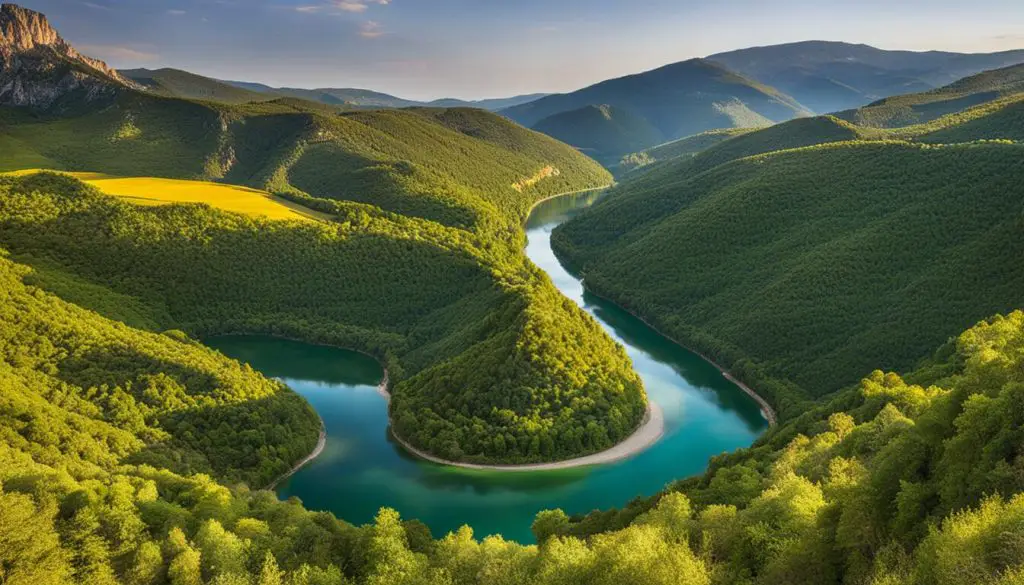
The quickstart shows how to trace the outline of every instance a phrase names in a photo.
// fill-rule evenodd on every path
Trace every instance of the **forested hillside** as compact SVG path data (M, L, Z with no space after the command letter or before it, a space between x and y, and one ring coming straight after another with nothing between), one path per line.
M0 575L8 585L122 584L311 585L378 584L675 584L786 583L814 585L849 583L932 585L1008 585L1015 582L1024 559L1016 543L1024 517L1014 430L1024 424L1015 408L1024 380L1024 314L1016 313L977 326L942 348L924 369L904 377L874 372L853 388L774 431L752 448L715 459L708 474L675 484L663 493L625 509L571 519L559 511L542 512L533 523L540 546L523 546L494 536L478 542L468 527L435 541L427 527L385 508L371 525L356 528L326 513L307 512L297 500L278 501L272 492L227 487L216 480L260 472L232 449L266 420L244 417L260 387L308 412L290 393L177 334L144 334L80 309L23 283L29 270L4 259L0 263L6 310L0 314L4 353L4 432L0 437ZM183 408L194 416L198 407L225 433L206 445L212 474L187 476L131 462L132 453L146 454L153 441L179 430L164 424ZM276 439L288 442L316 437L308 416L283 422ZM194 394L197 372L211 372L215 398ZM82 370L73 347L88 339L90 369ZM176 404L153 399L164 395L199 401ZM232 375L246 384L248 395L233 389ZM147 390L126 381L147 380ZM60 330L60 343L46 341Z
M551 115L534 125L534 129L580 149L609 166L618 160L624 152L631 152L645 147L662 139L662 134L646 120L625 110L605 105L591 105L580 109Z
M451 460L516 462L560 459L607 448L630 434L645 412L644 391L624 352L603 334L599 326L555 290L539 272L516 255L488 251L491 240L421 220L405 219L359 204L335 204L335 224L262 220L219 212L204 206L136 207L101 194L67 176L42 174L3 180L4 197L0 201L0 244L30 265L44 260L51 273L65 274L148 307L151 321L198 336L234 332L268 333L361 349L377 357L389 368L393 384L392 414L395 431L413 444ZM96 293L97 304L66 286L54 290L98 310L119 305Z
M900 95L878 101L858 109L839 112L836 116L861 126L883 128L892 128L925 123L941 117L1024 92L1024 63L1005 68L988 71L963 79L941 88L921 93Z
M1024 272L1014 259L1024 252L1020 236L1021 200L1014 195L1024 178L1021 146L1013 144L920 145L896 142L843 142L741 159L695 175L670 176L662 168L620 188L603 203L555 231L555 249L584 271L588 287L636 312L677 339L704 352L753 383L787 414L797 413L802 400L827 394L853 381L872 364L905 371L946 338L982 316L1024 306Z
M159 98L128 91L102 109L90 108L73 115L38 115L11 109L0 112L0 135L17 143L19 149L0 155L0 170L17 170L29 154L58 168L122 175L217 180L305 196L362 201L388 210L467 228L507 229L510 223L519 224L533 201L564 191L605 185L611 179L605 170L568 146L479 110L419 110L340 113L310 108L308 103L284 101L238 106Z
M151 92L162 96L237 104L271 101L280 97L248 90L209 78L176 69L163 68L156 70L143 69L121 70L120 74L144 87Z
M653 164L680 158L691 157L719 143L739 135L753 131L753 128L733 128L729 129L712 130L665 143L642 151L628 154L619 161L619 170L626 171L632 171Z
M642 73L606 81L571 93L553 95L501 112L524 125L535 126L544 118L590 106L607 105L621 110L622 114L641 119L658 132L645 147L710 130L724 128L762 126L808 114L807 110L790 97L770 87L756 83L715 63L699 59L693 59ZM623 144L617 151L621 155L638 149L632 144Z

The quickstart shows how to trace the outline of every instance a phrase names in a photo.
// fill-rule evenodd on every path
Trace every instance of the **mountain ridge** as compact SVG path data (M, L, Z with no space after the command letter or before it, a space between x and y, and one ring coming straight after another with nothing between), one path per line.
M814 40L746 48L709 55L707 59L718 62L741 74L784 91L819 114L854 108L891 96L926 91L984 71L1024 62L1024 49L984 53L959 53L944 51L914 51L881 49L870 45L831 41Z
M50 24L45 15L13 4L5 3L0 6L0 104L48 108L64 95L75 90L85 90L89 99L112 94L119 86L141 89L102 61L83 55L68 43Z

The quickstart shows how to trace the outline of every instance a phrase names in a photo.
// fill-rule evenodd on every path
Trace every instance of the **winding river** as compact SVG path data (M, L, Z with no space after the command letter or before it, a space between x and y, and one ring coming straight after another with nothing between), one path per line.
M272 377L278 377L309 400L323 418L328 433L324 453L277 487L281 498L298 497L311 509L328 510L351 523L369 523L380 507L395 507L405 518L417 518L427 523L437 537L468 523L478 538L495 533L522 542L533 542L530 524L537 511L558 507L570 514L623 505L636 496L654 494L672 480L702 472L713 455L749 445L768 425L757 403L708 363L666 339L614 305L585 292L580 281L561 266L550 247L550 230L592 204L601 194L587 193L552 199L536 206L527 223L527 256L548 273L558 288L601 322L611 336L625 347L644 382L650 399L660 405L665 417L665 434L657 443L634 457L611 464L554 471L508 473L450 468L419 460L407 454L388 436L386 402L376 389L383 372L373 359L350 351L278 339L248 336L207 339L208 344Z

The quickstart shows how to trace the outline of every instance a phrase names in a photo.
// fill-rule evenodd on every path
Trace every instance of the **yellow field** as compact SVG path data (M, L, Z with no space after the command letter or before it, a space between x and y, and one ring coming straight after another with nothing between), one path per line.
M309 221L328 218L327 216L259 190L238 186L207 182L146 177L116 177L98 173L68 172L68 174L96 187L103 192L139 205L163 205L175 203L204 203L223 210L253 216L262 216L272 219ZM32 169L9 173L16 175L30 174L39 171Z

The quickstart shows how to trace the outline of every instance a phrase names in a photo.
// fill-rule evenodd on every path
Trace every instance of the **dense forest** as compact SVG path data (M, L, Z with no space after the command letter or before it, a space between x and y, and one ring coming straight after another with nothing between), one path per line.
M975 585L1018 583L1023 558L1018 540L1024 517L1019 466L1020 392L1024 385L1024 312L982 323L941 348L919 371L903 376L878 372L771 432L752 448L714 459L708 474L671 485L664 493L624 508L571 519L558 510L539 513L532 526L540 544L527 547L492 536L479 542L468 527L436 540L425 525L383 508L373 523L359 527L233 482L243 478L262 481L272 451L286 458L315 438L315 416L291 393L175 332L148 334L76 307L25 282L31 269L4 259L0 263L4 300L0 332L4 354L0 449L0 576L8 585L123 584L139 585L554 584L729 584L733 583ZM267 451L257 458L241 456L255 436ZM181 427L179 414L188 412L191 426Z
M68 176L43 173L26 177L0 179L0 243L20 261L41 267L35 283L115 319L183 330L193 336L241 332L273 334L361 349L379 358L391 373L393 430L416 446L454 460L515 462L555 460L605 449L629 435L644 416L645 393L623 350L604 335L597 323L557 292L544 275L517 256L502 257L482 250L488 240L430 222L396 216L363 205L334 203L337 220L329 224L263 220L225 213L203 206L136 207L100 193Z
M1024 180L1021 145L991 143L933 146L894 142L847 142L787 151L740 160L654 190L630 191L630 185L555 232L555 249L583 268L588 288L647 318L661 330L707 354L756 385L786 416L800 411L806 398L823 396L850 383L873 365L905 371L949 336L983 316L1024 306L1024 271L1017 259L1022 255L1020 186Z

